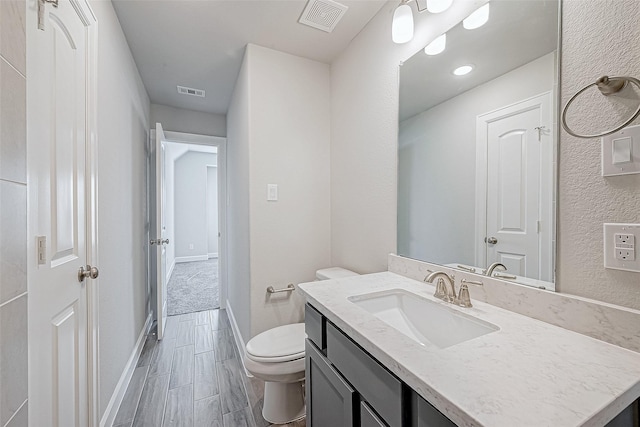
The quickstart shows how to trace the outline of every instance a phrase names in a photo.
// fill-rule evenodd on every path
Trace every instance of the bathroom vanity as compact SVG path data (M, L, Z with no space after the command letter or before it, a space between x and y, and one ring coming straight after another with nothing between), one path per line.
M478 301L468 310L433 298L433 286L388 272L329 281L303 284L299 287L307 299L305 318L307 336L306 353L307 425L311 427L340 426L567 426L637 426L640 389L640 354Z

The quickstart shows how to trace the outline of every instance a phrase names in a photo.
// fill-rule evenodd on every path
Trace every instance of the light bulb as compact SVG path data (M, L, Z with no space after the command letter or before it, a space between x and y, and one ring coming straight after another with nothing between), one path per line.
M487 23L489 18L489 8L491 4L487 3L475 11L465 19L463 21L463 28L470 30L475 29L480 27Z
M430 13L434 13L435 14L443 12L449 8L452 4L454 0L427 0L427 9Z
M446 47L446 33L439 36L426 46L424 50L427 55L436 55L443 52Z
M414 28L413 13L411 7L406 3L398 6L394 12L392 26L392 41L399 44L408 42L413 38Z
M471 72L473 70L473 66L469 65L465 65L459 67L454 70L453 69L453 74L458 76L462 76L467 74Z

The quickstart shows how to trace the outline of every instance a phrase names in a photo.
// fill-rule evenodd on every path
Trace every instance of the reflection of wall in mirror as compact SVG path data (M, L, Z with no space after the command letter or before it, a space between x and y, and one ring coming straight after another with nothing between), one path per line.
M442 264L455 263L474 264L475 179L476 159L476 116L555 89L555 52L537 59L400 123L399 127L398 182L398 254L414 258Z

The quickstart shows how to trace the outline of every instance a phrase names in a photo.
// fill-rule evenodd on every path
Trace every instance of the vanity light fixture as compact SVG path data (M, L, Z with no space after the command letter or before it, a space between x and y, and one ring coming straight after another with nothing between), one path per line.
M463 20L463 27L468 30L476 29L482 26L488 22L490 5L491 4L487 3L475 11Z
M441 53L445 50L446 46L446 33L439 36L426 46L424 50L425 54L430 55L436 55Z
M435 14L443 12L449 8L452 4L454 0L427 0L427 9L430 13L434 13Z
M458 67L454 71L453 69L453 74L457 76L463 76L469 73L473 70L473 66L471 65L466 65Z
M392 39L394 43L400 44L408 42L413 38L414 28L413 12L408 3L409 0L404 0L396 9L393 16L392 29Z

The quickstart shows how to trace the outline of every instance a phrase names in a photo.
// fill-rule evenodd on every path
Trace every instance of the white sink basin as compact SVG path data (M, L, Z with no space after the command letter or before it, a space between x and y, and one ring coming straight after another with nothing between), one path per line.
M434 345L440 348L446 348L478 337L499 330L497 326L485 321L469 316L447 307L444 303L440 303L425 299L400 289L348 297L350 301L374 315L407 336L424 345Z

